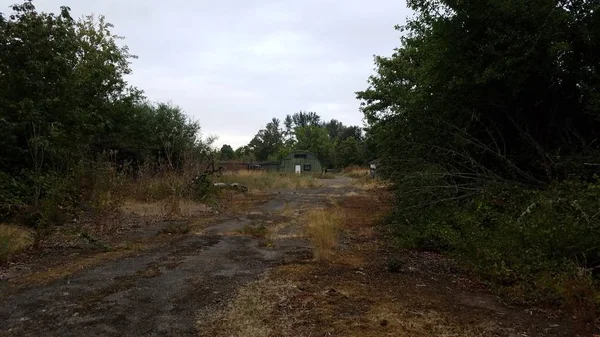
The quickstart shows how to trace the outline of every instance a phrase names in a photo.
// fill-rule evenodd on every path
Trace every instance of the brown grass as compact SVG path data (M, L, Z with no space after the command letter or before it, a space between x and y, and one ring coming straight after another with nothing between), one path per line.
M3 262L9 259L13 255L30 247L33 243L33 232L23 227L9 224L0 224L0 262Z
M264 191L274 189L295 189L312 188L321 186L321 182L315 177L311 175L306 175L284 174L272 172L258 171L238 171L236 172L229 172L214 180L217 181L227 183L240 183L245 185L249 188L250 192L258 190L259 191Z
M346 176L353 178L357 178L368 177L369 171L369 169L364 167L356 166L351 166L350 167L346 167L343 171Z
M292 320L285 316L285 308L279 308L273 303L283 303L295 287L291 284L283 282L275 282L263 279L241 288L236 294L233 299L224 310L199 317L197 324L199 336L256 337L283 336L293 336L294 334L291 329ZM277 311L278 322L274 325L273 319ZM277 327L276 331L272 327Z
M244 227L238 230L239 233L243 235L250 236L258 239L262 239L266 238L269 233L268 229L265 225L261 223L261 224L244 225Z
M312 241L314 249L314 256L316 260L329 260L331 257L338 240L338 235L340 231L344 217L342 212L339 208L335 207L334 208L324 209L319 209L311 210L304 214L302 222L305 224L305 230L307 235Z
M134 214L145 217L164 217L168 215L176 214L185 217L189 217L209 212L213 209L205 204L183 199L172 201L174 200L167 199L166 200L150 202L144 202L133 200L126 200L121 207L121 211L128 214Z

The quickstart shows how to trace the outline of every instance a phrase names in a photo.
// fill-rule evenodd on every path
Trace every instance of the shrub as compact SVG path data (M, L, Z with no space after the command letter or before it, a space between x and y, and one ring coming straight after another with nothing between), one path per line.
M600 197L600 182L596 180L589 183L573 180L552 183L544 190L524 189L520 186L508 185L487 186L481 194L466 201L454 201L417 209L398 211L390 227L400 244L410 247L452 253L467 266L471 267L494 285L510 293L513 297L526 301L548 300L567 304L573 302L573 284L577 283L578 290L587 284L587 293L577 290L577 296L586 295L588 301L597 301L600 261L600 213L598 208Z

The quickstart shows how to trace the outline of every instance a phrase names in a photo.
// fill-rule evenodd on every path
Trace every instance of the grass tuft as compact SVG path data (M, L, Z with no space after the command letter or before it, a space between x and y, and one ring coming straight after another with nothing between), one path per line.
M0 224L0 263L7 261L13 255L30 247L33 243L33 235L31 231L19 226L4 224Z
M329 260L337 243L338 238L338 234L341 228L343 220L343 214L339 208L332 208L328 209L318 209L307 212L303 217L303 221L306 225L305 229L307 234L312 240L314 248L314 256L317 261L325 260Z
M250 236L255 238L262 239L266 238L269 232L265 225L261 224L257 226L253 225L246 225L242 228L238 230L239 234Z
M311 175L303 175L287 174L259 171L238 171L236 172L229 172L214 180L216 181L226 183L240 183L248 187L250 191L255 190L264 191L274 189L299 189L319 187L321 184L317 178Z

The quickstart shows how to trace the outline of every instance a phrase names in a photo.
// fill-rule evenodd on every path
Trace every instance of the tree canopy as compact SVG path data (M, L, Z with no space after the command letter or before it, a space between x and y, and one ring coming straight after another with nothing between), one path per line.
M598 88L599 84L599 22L598 4L590 1L518 0L488 1L414 0L407 3L418 14L404 26L396 28L403 33L401 47L397 48L391 57L376 56L377 74L369 78L369 89L358 93L371 135L377 138L379 155L393 172L406 171L407 165L418 171L423 164L434 163L443 170L467 174L492 173L496 176L536 184L567 173L564 169L566 162L556 159L599 148L598 138L600 123Z
M592 271L582 278L575 270L597 270L600 265L599 217L586 214L597 214L600 186L600 3L582 0L409 0L408 5L416 14L403 26L396 27L401 34L401 44L390 56L375 56L376 73L369 78L366 90L357 93L367 122L365 145L379 160L378 171L396 187L396 208L389 220L389 229L404 246L453 253L497 285L511 288L511 294L527 288L526 299L561 298L568 302L569 282L586 279L586 294L597 294L598 273ZM589 303L598 303L591 295L583 295Z
M129 53L129 49L117 42L122 38L110 32L113 26L102 17L88 16L78 20L72 18L69 7L61 7L58 14L38 12L30 0L13 6L10 14L0 14L0 125L2 153L0 157L0 194L2 204L39 198L43 192L44 178L50 175L65 175L86 161L94 160L99 156L109 156L120 163L128 162L138 165L149 162L177 167L186 152L209 150L199 137L200 125L189 119L179 107L168 104L147 102L141 91L126 82L125 75L131 73L130 62L135 56ZM35 194L29 192L31 186L37 186Z

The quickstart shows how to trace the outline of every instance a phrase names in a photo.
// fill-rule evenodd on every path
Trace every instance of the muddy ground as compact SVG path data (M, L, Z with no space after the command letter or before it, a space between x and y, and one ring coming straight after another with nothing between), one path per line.
M392 336L578 336L592 336L559 313L506 305L479 283L461 273L450 260L428 253L388 251L374 228L376 219L386 212L385 191L363 189L353 185L349 178L323 179L324 186L312 189L282 190L246 197L242 208L210 213L200 213L170 222L160 222L122 228L112 248L82 253L68 247L4 268L0 291L0 336ZM304 237L300 215L309 208L327 207L337 203L346 214L344 229L334 258L326 262L313 261L310 241ZM397 271L389 272L390 259L398 259Z

